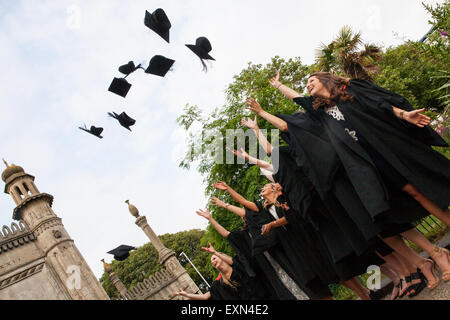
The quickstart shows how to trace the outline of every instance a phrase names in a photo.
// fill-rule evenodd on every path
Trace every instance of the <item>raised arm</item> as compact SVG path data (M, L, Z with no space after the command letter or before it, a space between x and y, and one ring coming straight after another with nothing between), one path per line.
M425 111L425 108L409 111L409 112L399 108L392 106L393 107L393 111L396 116L401 119L409 122L419 127L423 127L429 125L431 121L431 119L427 116L420 113L421 112Z
M269 122L281 131L286 132L288 131L288 127L287 122L269 113L262 109L262 108L258 102L252 98L250 98L245 102L250 106L246 108L254 112Z
M201 216L208 220L209 222L213 227L222 237L226 238L229 236L230 232L227 230L214 219L213 219L211 214L209 210L204 211L200 209L199 210L195 212L200 216Z
M286 97L289 99L293 100L294 98L301 97L302 95L289 87L285 85L280 82L280 72L278 72L276 77L275 77L270 80L270 84L277 89Z
M212 205L224 208L232 212L241 217L245 217L245 209L228 204L225 203L216 197L212 197L211 199L212 201Z
M253 211L258 212L259 210L257 206L254 202L249 201L230 187L224 182L223 181L219 181L213 185L215 188L226 191L230 194L232 198L245 207ZM245 216L245 211L244 214Z
M174 292L173 294L174 296L178 296L178 295L186 297L192 300L209 300L211 297L211 295L209 291L203 294L195 294L187 293L181 289L177 292Z
M254 120L250 119L242 119L241 124L248 127L248 128L252 129L259 141L261 145L264 149L266 153L270 155L272 152L272 146L261 132L259 127L257 123L257 116L256 114Z
M256 165L259 167L272 172L274 171L273 165L265 161L252 157L251 157L242 147L240 152L236 150L233 151L234 154L239 157L248 160L250 164L251 163Z
M231 266L232 264L233 266L233 259L229 256L224 253L218 252L215 250L211 243L209 243L209 247L202 247L202 249L208 252L217 256Z

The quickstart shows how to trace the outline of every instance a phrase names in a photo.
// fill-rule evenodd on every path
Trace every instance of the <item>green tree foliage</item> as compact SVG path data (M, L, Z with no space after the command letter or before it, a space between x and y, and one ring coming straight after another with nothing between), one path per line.
M210 254L201 249L200 241L206 231L194 229L173 234L164 234L159 237L164 245L175 252L177 258L193 280L200 288L204 293L206 286L198 274L187 260L183 256L179 257L181 252L185 253L200 272L210 284L217 274L210 264ZM128 289L153 274L161 270L163 266L159 264L157 251L151 243L148 243L143 246L138 248L130 253L130 255L126 260L122 261L113 260L111 264L112 270L117 273L121 280ZM107 293L111 298L118 298L118 292L109 279L106 271L99 280Z

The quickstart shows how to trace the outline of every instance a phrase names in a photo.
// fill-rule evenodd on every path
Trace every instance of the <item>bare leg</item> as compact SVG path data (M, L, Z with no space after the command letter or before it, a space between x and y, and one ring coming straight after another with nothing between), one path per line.
M360 282L356 277L346 281L342 281L341 284L357 293L361 300L371 300L371 298L370 298L366 288L363 287Z
M330 296L328 297L327 297L319 299L320 300L335 300L335 298L331 296Z
M450 254L446 249L440 248L434 245L425 238L417 229L414 228L403 233L402 234L403 236L414 243L429 254L432 259L436 262L442 272L442 277L444 281L450 280Z
M400 291L399 295L402 296L405 291L411 286L411 283L407 284L405 277L409 275L411 273L407 267L403 264L401 264L397 258L396 259L395 252L383 257L382 257L388 264L394 267L398 271L399 277L399 282L401 282L400 287ZM415 268L414 271L412 272L415 272Z
M401 255L411 263L415 266L420 269L428 281L428 288L435 288L439 282L439 277L438 279L433 271L433 263L426 263L432 260L426 260L409 247L403 240L400 236L395 236L383 239L383 240Z
M394 269L396 268L388 263L386 263L380 266L381 272L391 279L394 285L393 290L391 294L390 300L395 300L396 297L400 295L399 292L399 288L398 286L400 281L400 277L397 270Z
M407 184L401 189L410 195L418 202L431 214L435 216L444 223L448 226L450 226L450 210L443 210L419 191L416 187L411 184Z

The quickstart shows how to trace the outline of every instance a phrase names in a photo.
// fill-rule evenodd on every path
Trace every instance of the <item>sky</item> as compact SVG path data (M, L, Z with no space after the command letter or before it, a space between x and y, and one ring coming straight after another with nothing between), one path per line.
M329 44L344 24L361 33L364 40L385 47L398 45L406 39L418 40L430 29L429 16L418 0L321 0L315 1L293 0L227 0L166 0L162 1L120 0L26 0L20 1L0 0L0 63L2 74L0 78L0 157L23 167L26 172L34 176L38 190L54 195L53 208L98 279L103 273L102 257L111 262L112 256L105 253L121 244L141 246L149 241L130 214L124 201L129 199L147 219L156 234L174 233L195 228L204 229L208 223L194 212L206 206L203 179L193 168L189 171L177 167L185 151L186 134L175 122L187 103L198 106L206 114L225 103L225 88L250 62L266 64L276 55L287 59L299 56L304 64L313 63L315 51L322 43ZM112 79L119 76L118 67L130 61L147 64L152 56L158 54L176 60L172 70L163 78L145 74L139 70L127 78L133 85L126 99L106 91ZM143 24L145 10L152 12L163 7L171 22L170 45ZM199 36L206 36L213 46L210 55L216 59L205 73L199 60L184 44L193 44ZM15 204L7 193L0 197L0 225L10 225ZM107 112L120 113L124 111L137 121L131 132L119 126L116 120L107 117ZM103 139L99 139L78 129L82 124L104 127ZM444 2L428 0L427 5Z

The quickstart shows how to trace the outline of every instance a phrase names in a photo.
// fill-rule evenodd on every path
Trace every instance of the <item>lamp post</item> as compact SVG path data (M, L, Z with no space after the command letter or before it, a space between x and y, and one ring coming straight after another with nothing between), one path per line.
M193 267L195 270L203 280L206 284L208 287L209 289L210 287L210 286L207 281L206 281L202 275L195 266L184 252L181 252L179 256L184 255L184 256Z

